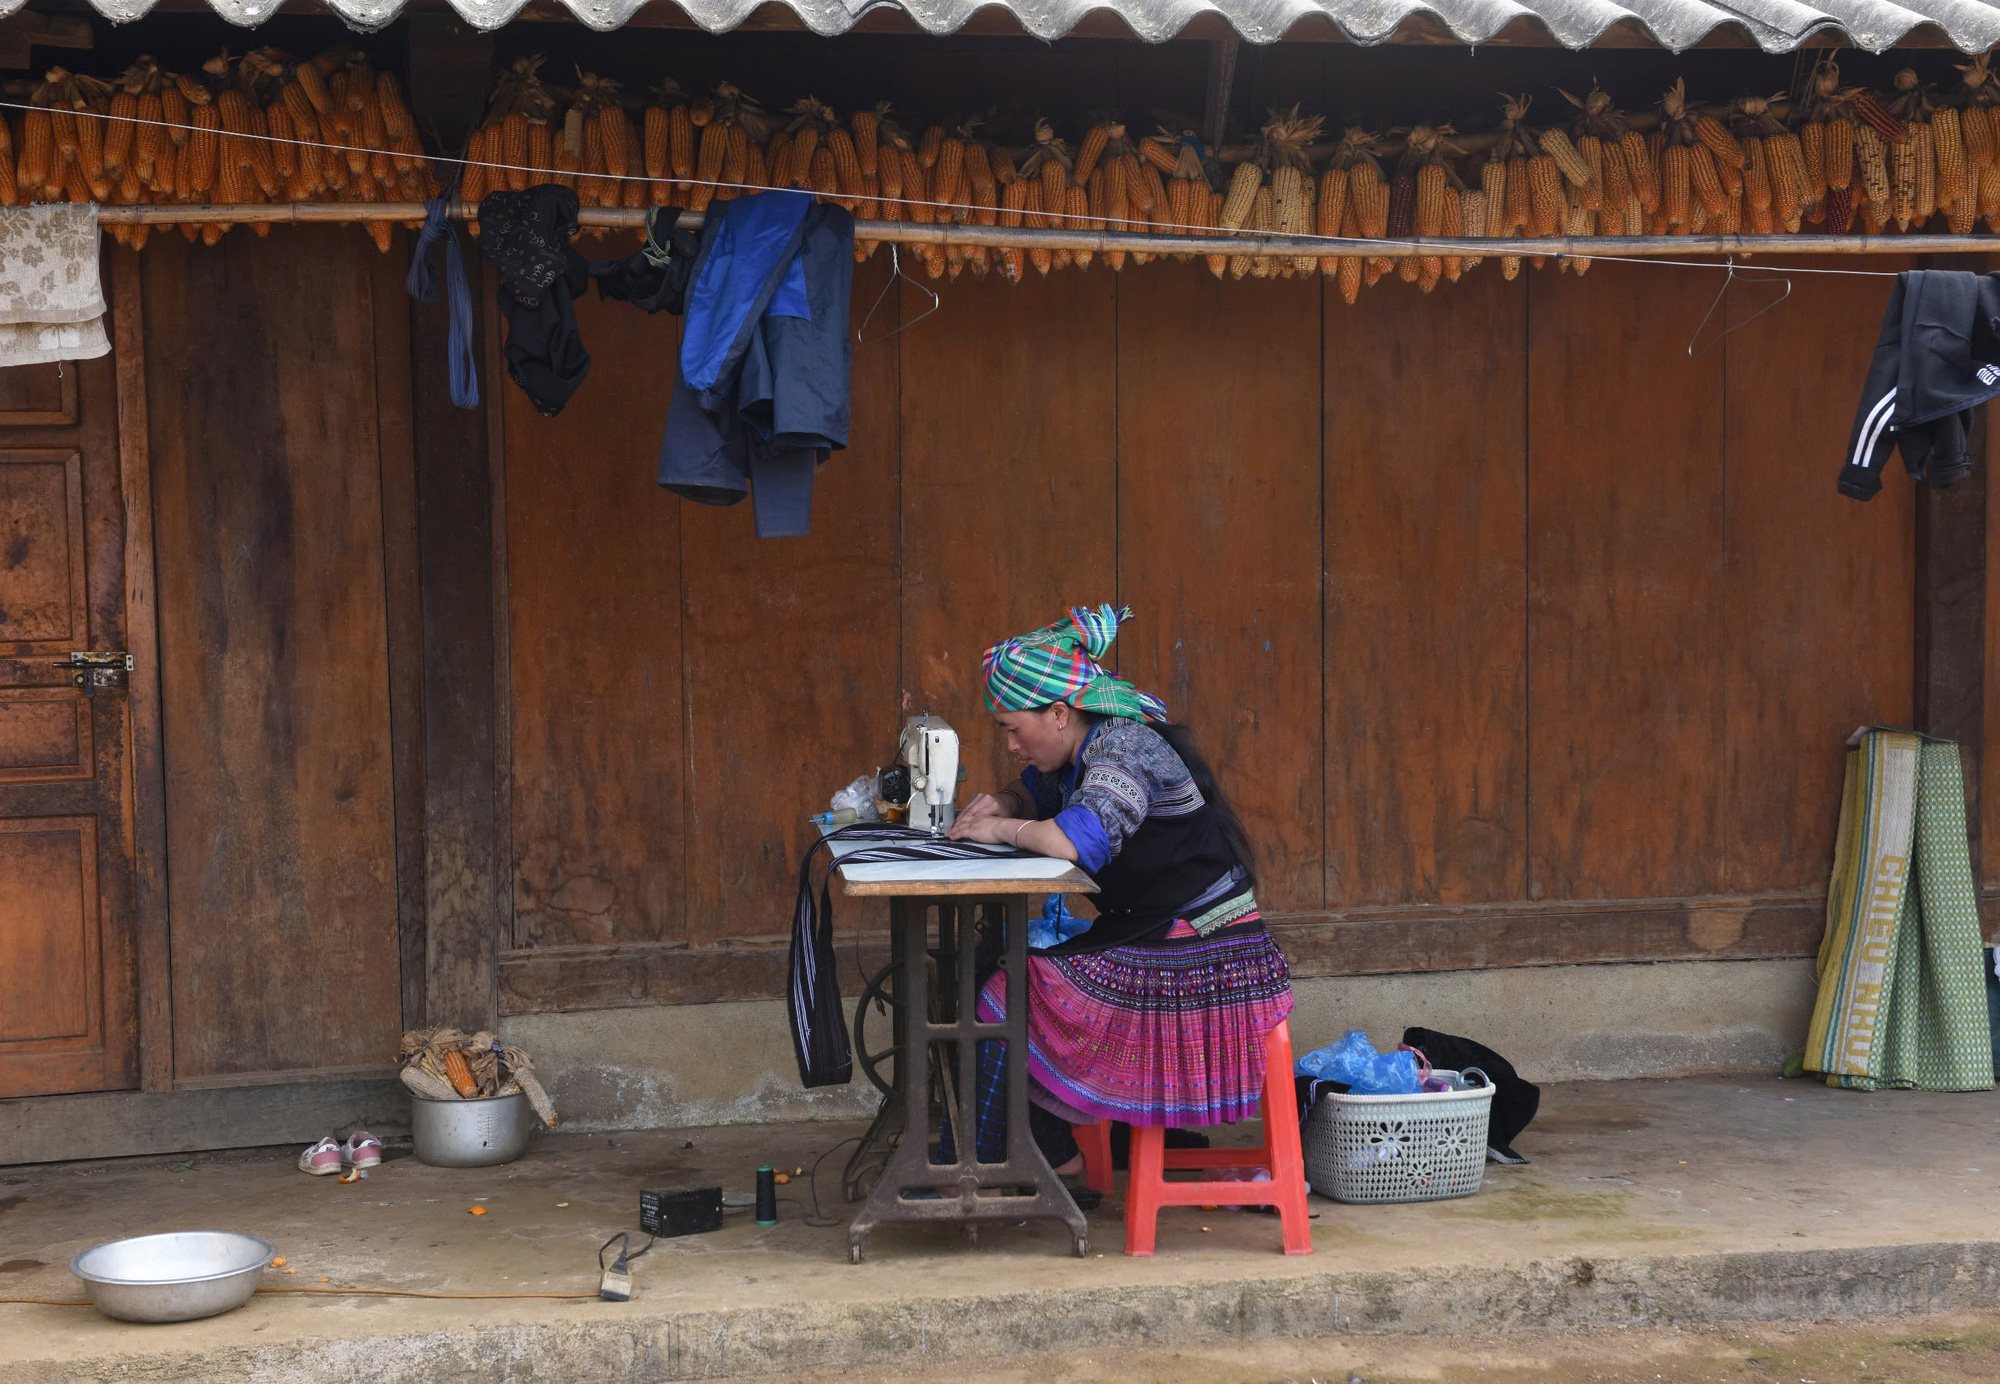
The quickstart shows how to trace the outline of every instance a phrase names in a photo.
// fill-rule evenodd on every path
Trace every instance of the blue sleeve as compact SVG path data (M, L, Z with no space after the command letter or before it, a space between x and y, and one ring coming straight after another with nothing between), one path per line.
M1052 819L1077 849L1079 866L1087 873L1093 873L1102 868L1115 854L1115 848L1098 817L1088 807L1073 805L1059 813Z

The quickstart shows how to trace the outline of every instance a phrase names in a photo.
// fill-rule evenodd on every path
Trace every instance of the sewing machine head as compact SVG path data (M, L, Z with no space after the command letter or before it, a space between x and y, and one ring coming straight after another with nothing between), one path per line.
M926 715L911 718L903 729L898 748L897 760L908 767L910 784L908 825L940 834L950 827L956 815L955 796L960 774L958 736L942 718Z

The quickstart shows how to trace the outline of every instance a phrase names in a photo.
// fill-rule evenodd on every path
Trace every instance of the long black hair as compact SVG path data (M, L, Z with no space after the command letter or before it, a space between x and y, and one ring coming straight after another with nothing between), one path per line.
M1256 864L1247 834L1236 812L1222 789L1210 764L1195 746L1190 730L1183 724L1160 722L1151 724L1185 764L1196 787L1213 812L1225 840L1245 874L1246 885L1254 890L1257 884Z

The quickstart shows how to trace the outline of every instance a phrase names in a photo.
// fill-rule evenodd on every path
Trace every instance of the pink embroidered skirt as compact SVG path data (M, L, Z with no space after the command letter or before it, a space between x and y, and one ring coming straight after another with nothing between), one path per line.
M1030 956L1027 981L1030 1091L1036 1102L1075 1124L1107 1118L1139 1126L1202 1126L1233 1122L1258 1115L1265 1077L1265 1044L1271 1031L1293 1008L1288 966L1275 941L1254 914L1203 939L1179 922L1164 940L1092 953ZM992 976L979 998L980 1016L992 1022L1004 1017L1005 974Z

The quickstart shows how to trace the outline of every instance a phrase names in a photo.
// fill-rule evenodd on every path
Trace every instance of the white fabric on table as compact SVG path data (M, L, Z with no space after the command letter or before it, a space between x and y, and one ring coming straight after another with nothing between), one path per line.
M990 860L895 861L839 867L844 877L853 883L937 882L942 881L1000 881L1054 879L1063 875L1073 868L1072 862L1052 857L1004 857ZM840 857L876 843L834 840L829 845L837 864Z

